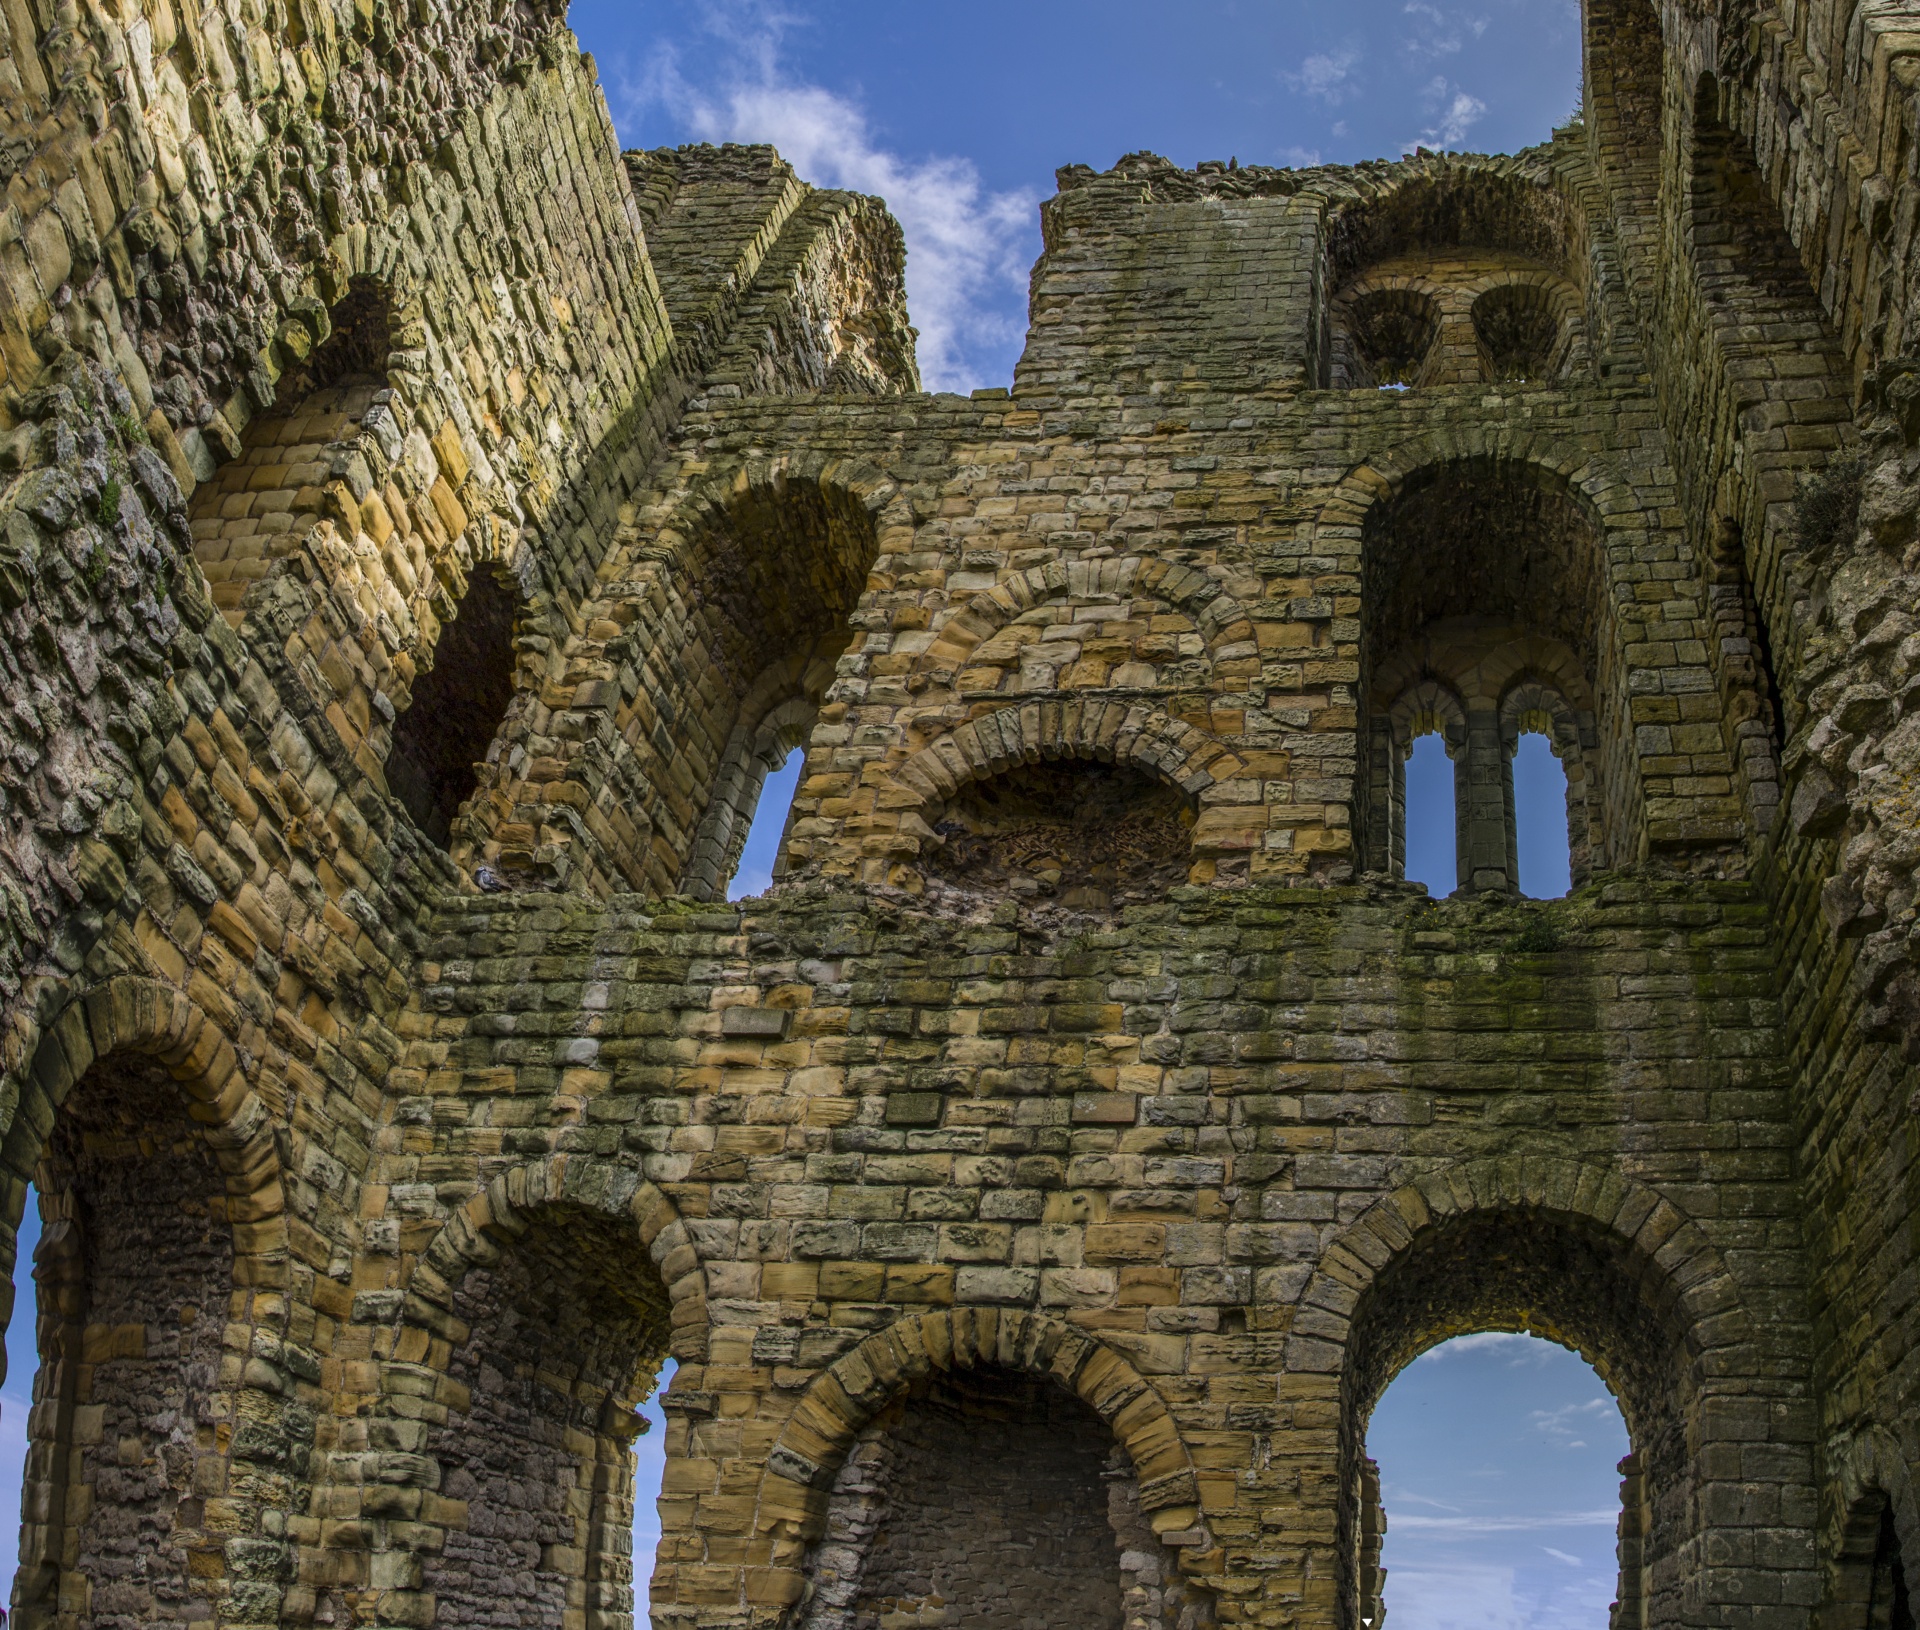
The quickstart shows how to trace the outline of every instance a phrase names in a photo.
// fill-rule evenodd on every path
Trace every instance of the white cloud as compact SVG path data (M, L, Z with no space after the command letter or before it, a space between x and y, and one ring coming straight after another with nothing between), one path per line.
M1437 76L1427 85L1423 99L1429 109L1437 114L1436 121L1415 140L1404 144L1405 150L1411 151L1415 146L1443 149L1457 149L1462 145L1468 132L1488 111L1487 104L1479 98L1453 85L1443 76Z
M789 79L779 66L780 35L795 19L766 6L752 4L709 8L709 28L733 48L712 79L696 83L682 72L676 53L663 48L626 94L637 107L660 103L679 120L693 140L772 143L810 183L879 195L902 226L908 249L907 283L910 314L919 332L918 357L924 382L930 390L964 390L983 383L973 359L980 351L1018 341L1022 328L1020 298L1035 249L1037 196L1025 191L995 192L987 188L971 160L953 155L910 159L883 147L859 104L826 88Z
M1516 1351L1531 1356L1532 1349L1526 1345L1540 1339L1521 1332L1483 1331L1451 1339L1424 1352L1416 1362L1429 1363L1486 1351Z
M1567 1405L1553 1411L1532 1411L1529 1418L1531 1426L1558 1447L1566 1449L1587 1448L1586 1440L1578 1435L1580 1431L1618 1416L1618 1408L1611 1398L1601 1397L1579 1404Z
M1321 163L1321 151L1316 148L1310 149L1298 146L1292 146L1283 150L1281 156L1289 168L1311 168Z
M1503 1516L1459 1516L1435 1517L1418 1514L1403 1514L1389 1504L1389 1531L1416 1531L1429 1536L1471 1540L1498 1533L1532 1533L1576 1527L1616 1527L1619 1516L1618 1508L1591 1511Z
M1338 104L1357 90L1352 72L1360 60L1358 51L1350 47L1334 51L1311 54L1304 59L1298 69L1282 72L1281 79L1290 88L1305 95L1318 97L1330 104Z
M1582 1558L1550 1546L1542 1546L1541 1549L1548 1555L1566 1564L1577 1567L1585 1565Z

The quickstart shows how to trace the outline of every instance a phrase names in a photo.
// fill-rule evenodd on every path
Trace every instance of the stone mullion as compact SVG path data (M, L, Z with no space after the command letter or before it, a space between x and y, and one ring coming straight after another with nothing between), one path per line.
M1511 768L1496 709L1482 705L1468 711L1466 748L1456 771L1456 785L1465 784L1461 845L1464 861L1459 880L1460 886L1479 892L1507 892L1515 886L1515 849L1513 832Z

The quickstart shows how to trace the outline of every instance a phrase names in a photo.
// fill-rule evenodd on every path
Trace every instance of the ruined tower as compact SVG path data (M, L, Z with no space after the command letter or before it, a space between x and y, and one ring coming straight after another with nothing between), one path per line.
M1895 1630L1920 1558L1920 931L1919 31L1892 0L1586 0L1584 115L1532 152L1287 171L1129 159L1060 171L1013 390L922 394L903 301L901 236L879 201L812 188L767 148L621 152L556 0L5 0L0 6L0 1239L38 1190L37 1348L16 1624L622 1628L649 1565L655 1624L684 1630L1077 1625L1350 1630L1375 1618L1379 1528L1364 1425L1397 1369L1452 1333L1526 1328L1580 1349L1624 1409L1619 1630ZM1542 733L1567 772L1571 896L1518 897L1510 755ZM1406 754L1437 731L1456 767L1461 893L1442 902L1404 880ZM806 763L770 894L722 903L767 769L797 747ZM630 1556L636 1409L671 1356L661 1552Z

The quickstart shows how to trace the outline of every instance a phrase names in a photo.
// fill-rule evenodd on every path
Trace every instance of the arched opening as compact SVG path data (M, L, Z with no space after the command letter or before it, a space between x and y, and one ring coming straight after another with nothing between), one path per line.
M1553 189L1477 166L1446 164L1415 173L1388 192L1345 201L1337 207L1327 229L1325 287L1329 292L1323 356L1316 358L1316 376L1325 387L1348 389L1475 385L1487 380L1548 379L1568 372L1577 351L1585 355L1579 261L1569 252L1573 231L1565 202Z
M1598 745L1610 732L1593 699L1622 703L1604 683L1604 560L1598 528L1574 496L1542 470L1497 460L1473 460L1428 468L1407 481L1398 495L1370 510L1364 532L1362 671L1374 750L1361 826L1376 847L1373 865L1403 876L1406 856L1399 767L1386 742L1407 753L1419 728L1443 728L1456 768L1456 842L1459 885L1477 891L1515 891L1520 887L1511 758L1523 729L1545 732L1568 780L1561 825L1574 881L1602 862L1601 802L1593 790Z
M1339 1514L1347 1623L1360 1623L1368 1614L1367 1588L1368 1496L1370 1425L1388 1384L1421 1355L1453 1337L1481 1332L1526 1332L1574 1350L1594 1368L1624 1416L1633 1459L1623 1472L1614 1630L1647 1630L1679 1622L1691 1524L1697 1519L1696 1456L1690 1453L1686 1426L1700 1378L1679 1317L1677 1294L1627 1240L1581 1216L1525 1206L1456 1214L1422 1229L1365 1289L1352 1317L1342 1387L1342 1502Z
M1459 872L1456 767L1438 728L1416 738L1405 761L1404 874L1407 880L1424 884L1434 898L1445 898L1458 888Z
M792 1621L799 1630L889 1630L913 1624L950 1624L998 1630L1069 1624L1098 1630L1202 1630L1214 1621L1206 1594L1189 1587L1141 1508L1140 1489L1132 1465L1104 1422L1084 1402L1045 1376L982 1369L935 1372L919 1379L868 1423L842 1462L829 1494L825 1534L808 1557L806 1594Z
M1877 1530L1869 1580L1866 1621L1867 1630L1915 1630L1914 1608L1891 1506L1890 1502L1883 1505Z
M1342 376L1337 382L1351 388L1411 387L1420 383L1440 330L1439 306L1431 296L1411 288L1401 287L1371 291L1354 299L1345 308L1345 322L1338 327L1335 344L1345 351L1336 361L1336 369Z
M1197 812L1192 799L1179 788L1128 765L1078 759L1059 759L1015 766L992 778L965 783L931 825L938 845L930 853L929 877L974 892L1053 901L1070 909L1099 912L1158 897L1188 877Z
M1914 1602L1892 1499L1880 1488L1871 1488L1849 1506L1833 1562L1829 1600L1821 1621L1822 1630L1915 1630Z
M191 509L194 550L218 606L237 627L246 591L300 544L304 532L328 512L326 490L330 483L345 482L357 502L371 491L371 475L351 464L350 445L380 409L381 431L398 451L400 428L391 407L385 367L393 344L393 319L387 290L373 278L354 278L346 295L330 309L313 302L303 304L281 325L275 344L285 367L276 384L274 403L255 414L243 433L240 454L195 489Z
M1514 810L1515 870L1520 894L1535 899L1561 898L1572 889L1568 776L1547 734L1529 729L1520 735L1511 761Z
M1701 292L1711 305L1739 308L1740 321L1747 326L1818 317L1818 304L1799 254L1785 228L1765 178L1759 173L1748 141L1723 120L1720 83L1711 73L1701 75L1694 96L1693 146L1689 206L1689 239Z
M807 746L851 634L850 619L879 548L872 519L858 497L841 487L779 475L759 485L741 487L700 517L674 565L675 589L643 644L636 639L639 690L620 724L649 790L625 812L648 833L636 852L649 853L657 887L709 899L722 897L737 866L765 776L794 748ZM814 831L803 808L793 822L786 858L804 863ZM805 769L802 788L814 782L815 771Z
M77 1611L80 1623L190 1624L220 1618L232 1580L217 1562L228 1545L228 1459L237 1422L231 1384L222 1374L235 1281L235 1240L228 1213L227 1182L202 1131L187 1116L179 1086L158 1063L143 1056L117 1055L92 1065L60 1110L35 1172L42 1228L34 1256L37 1356L13 1622L21 1626L50 1625Z
M28 1432L39 1354L37 1342L37 1292L31 1269L42 1233L38 1187L29 1183L14 1246L15 1252L5 1344L5 1374L0 1383L0 1580L13 1581L18 1570L24 1488L29 1449Z
M476 790L478 765L485 760L513 696L515 661L514 632L522 601L509 579L495 567L477 570L431 655L431 665L415 678L409 703L394 719L392 748L385 766L389 787L423 833L438 846L446 847L457 812Z
M1622 1480L1636 1477L1621 1409L1589 1364L1562 1345L1521 1333L1489 1331L1457 1337L1427 1349L1391 1381L1367 1425L1366 1456L1377 1468L1380 1516L1362 1530L1361 1622L1404 1630L1468 1624L1542 1624L1603 1630L1624 1588L1631 1598L1638 1577L1625 1579L1637 1541L1623 1497L1637 1510L1637 1490L1622 1490ZM1369 1540L1383 1528L1377 1561L1368 1575Z
M1543 382L1555 378L1564 366L1566 328L1559 304L1549 290L1537 283L1515 282L1494 287L1477 297L1471 309L1471 319L1485 377L1493 382Z
M782 763L765 770L750 822L725 893L729 901L756 896L766 891L777 875L792 805L804 764L804 750L798 747L790 747Z
M447 1373L453 1402L427 1432L424 1450L440 1467L439 1493L461 1514L422 1559L421 1586L435 1597L437 1625L630 1623L634 1605L635 1441L648 1427L638 1408L652 1392L669 1343L668 1296L631 1223L560 1205L532 1213L518 1237L469 1268L452 1292Z

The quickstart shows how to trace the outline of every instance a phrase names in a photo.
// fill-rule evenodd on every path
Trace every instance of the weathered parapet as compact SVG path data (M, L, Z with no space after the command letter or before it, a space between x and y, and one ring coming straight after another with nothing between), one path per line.
M1517 1322L1582 1346L1618 1390L1664 1491L1653 1593L1684 1615L1731 1609L1751 1577L1698 1559L1750 1555L1789 1596L1813 1564L1807 1509L1813 1419L1786 1072L1780 1067L1765 903L1745 888L1611 882L1560 905L1430 904L1416 890L1202 892L1078 931L1003 907L957 921L905 902L803 887L742 911L533 899L466 903L436 923L416 1040L392 1084L406 1145L381 1162L382 1228L399 1250L358 1265L358 1306L389 1306L467 1195L535 1169L621 1172L669 1205L697 1265L701 1318L679 1325L655 1614L670 1622L754 1622L797 1594L841 1454L911 1377L979 1364L1051 1371L1087 1398L1133 1455L1145 1509L1189 1576L1254 1622L1332 1624L1336 1526L1348 1477L1340 1409L1372 1407L1350 1323L1392 1364L1454 1330ZM1566 1256L1532 1311L1486 1262L1520 1262L1545 1243ZM1413 1263L1413 1299L1365 1287Z

